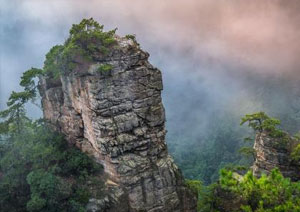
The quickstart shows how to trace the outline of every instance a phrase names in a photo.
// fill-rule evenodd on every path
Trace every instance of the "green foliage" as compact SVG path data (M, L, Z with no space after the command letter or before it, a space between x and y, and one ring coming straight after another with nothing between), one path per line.
M46 58L44 62L44 67L43 69L44 73L51 77L55 78L53 79L58 79L60 75L60 67L59 63L58 63L61 57L62 52L64 49L65 48L61 45L57 45L53 47L52 47L48 53L46 54Z
M136 35L128 34L124 36L128 39L130 39L134 41L136 40Z
M59 45L55 46L47 53L45 62L44 63L44 73L53 78L56 79L62 74L67 74L71 72L76 68L79 63L82 63L82 61L89 62L93 60L101 54L105 56L109 53L112 48L117 42L114 36L117 29L106 32L103 31L103 26L96 22L94 19L90 18L91 19L84 19L78 24L74 24L70 30L70 35L64 45Z
M296 133L293 137L297 140L300 141L300 132Z
M98 71L98 72L103 73L104 73L108 72L112 70L113 66L109 64L103 64L99 66Z
M250 158L255 159L256 155L256 153L254 149L252 148L254 147L243 147L239 149L239 153L240 153L245 156L248 157L252 157Z
M101 172L101 167L84 154L74 147L69 147L66 142L61 136L49 131L49 127L44 122L33 122L29 120L25 126L22 126L23 130L21 134L16 135L4 144L6 151L4 155L0 158L0 164L2 176L0 179L0 211L12 211L19 209L31 211L41 211L40 207L45 211L63 211L68 209L74 203L84 206L91 194L86 184L93 175L97 175ZM101 186L97 188L101 191Z
M169 145L169 151L174 157L176 162L183 171L184 175L187 179L191 179L200 180L204 185L208 185L218 180L220 169L225 167L230 164L250 167L253 159L249 157L244 157L238 152L241 147L245 145L243 138L246 133L251 132L245 127L241 128L239 125L238 117L233 121L233 117L230 115L223 117L212 117L210 124L207 128L208 130L204 132L205 136L201 136L197 142L197 144L189 145L190 144L189 138L180 138L180 133L175 136L172 136L172 145ZM226 121L220 121L221 119Z
M274 138L274 146L285 148L286 148L287 143L290 141L290 137L287 133L280 129L278 129L278 125L280 125L280 120L273 118L268 117L264 112L259 112L257 113L244 115L246 116L242 118L241 125L242 125L247 122L248 122L248 126L249 126L256 131L261 133L264 132L269 133L267 134L273 138Z
M270 118L263 112L257 112L259 113L250 114L246 114L244 118L243 116L241 123L240 124L242 125L247 122L248 122L248 126L252 128L256 131L258 131L262 132L263 130L262 125L265 120Z
M256 178L250 171L240 179L236 178L231 171L221 170L220 182L220 186L224 189L233 193L237 194L245 204L240 206L243 211L253 211L257 212L264 211L299 211L300 209L299 202L300 204L300 183L298 182L292 183L289 178L284 178L281 174L278 169L274 169L269 176L263 175L260 179Z
M185 183L187 186L189 188L196 194L198 198L197 205L197 210L200 211L210 211L211 207L210 206L213 201L213 195L211 191L211 187L214 185L208 186L204 186L201 181L197 180L186 180Z
M225 165L226 168L220 170L220 175L218 183L207 186L203 186L195 187L192 183L190 187L194 190L198 190L198 211L202 211L206 212L211 211L244 211L259 212L266 211L270 212L277 211L300 211L300 182L291 182L289 178L284 178L277 169L273 170L269 176L264 175L260 178L256 178L250 171L243 175L240 173L245 173L246 167L238 166L234 165ZM252 128L259 132L265 132L275 139L273 141L283 141L290 140L288 134L276 128L280 123L280 121L276 119L270 118L264 113L261 112L253 115L248 115L242 120L242 124L249 122ZM247 156L255 157L255 153L252 147L245 146L238 151ZM294 150L291 156L296 161L300 161L300 144ZM250 141L254 139L246 139Z
M217 211L214 207L215 203L216 204L218 197L215 196L215 190L217 186L217 184L212 184L208 186L204 186L201 181L195 180L186 180L185 182L188 187L189 188L195 193L196 193L198 198L197 205L197 211L202 212L217 212Z
M201 181L197 180L186 180L185 183L194 193L198 194L198 193L201 189L202 188L202 184Z
M30 201L28 201L27 206L27 210L30 211L40 211L44 208L46 204L46 200L38 196L32 196Z
M35 82L35 79L42 74L42 69L32 68L23 73L20 84L24 89L23 91L19 92L12 92L7 103L8 108L6 110L0 111L0 119L3 119L0 123L0 138L1 134L14 133L20 133L22 129L21 130L21 125L28 121L27 117L25 115L24 105L29 101L34 101L37 94L37 86Z
M220 184L221 184L223 188L227 189L230 188L235 189L237 184L238 184L238 180L233 177L234 176L232 171L224 169L221 169L220 172Z
M25 103L34 99L36 94L36 87L34 78L41 74L41 70L37 69L31 69L23 74L20 84L24 87L24 91L18 92L13 92L8 101L8 109L0 112L1 119L0 126L0 138L2 138L0 145L0 211L46 211L50 212L59 211L84 211L84 207L92 194L89 188L88 182L101 173L101 166L97 164L86 155L76 148L68 145L61 135L54 133L47 124L42 120L33 121L26 116L26 112L24 108ZM99 182L96 186L98 191L102 191L103 184Z
M217 185L218 184L214 183L208 186L203 186L199 192L198 197L197 207L197 211L202 212L218 212L218 210L214 207L217 203L219 198L215 195L215 192Z
M295 162L299 162L300 160L300 134L299 132L297 133L293 136L293 141L296 142L296 146L292 149L292 151L290 155L292 160L297 161Z
M300 161L300 144L298 144L293 150L291 154L291 157L294 161L298 161L296 162Z
M256 131L261 132L265 131L269 133L272 137L276 137L276 138L285 136L285 133L281 130L276 127L281 124L280 120L273 118L271 118L268 116L263 112L257 112L259 113L248 114L243 117L241 122L240 124L242 125L248 122L248 126L255 130Z
M37 208L39 208L38 210L49 208L46 210L51 210L51 208L57 208L55 209L61 208L61 204L63 203L64 199L69 197L71 192L71 185L64 182L64 180L55 175L50 172L45 171L44 169L36 170L30 172L27 176L27 183L29 184L31 193L31 198L27 204L27 211L36 211Z
M87 31L93 30L94 29L100 31L104 30L103 29L103 25L101 25L97 22L91 18L89 19L84 19L79 23L81 24L73 24L71 29L70 30L70 34L71 36L75 36L80 33Z
M269 176L264 175L260 178L256 178L250 171L243 176L238 175L229 170L223 169L220 172L220 177L218 182L209 186L205 189L201 188L202 193L199 197L198 204L198 211L204 212L219 211L232 211L255 212L271 212L300 211L300 182L291 182L289 178L284 178L278 170L279 169L274 169Z
M136 39L136 35L131 34L127 34L126 36L125 34L125 38L132 40L135 44L139 46L139 44Z
M1 140L0 149L0 211L84 211L84 207L94 191L91 191L90 185L97 191L95 195L101 195L103 184L100 178L97 178L97 182L93 182L94 177L99 175L101 171L101 166L92 161L89 157L74 147L69 146L63 138L51 131L44 121L34 121L26 117L25 104L30 101L34 101L37 96L37 91L36 78L42 75L46 75L57 80L62 73L68 73L76 68L78 61L82 60L89 61L93 59L94 54L108 54L111 48L116 42L114 38L115 30L107 32L103 32L103 27L92 19L83 19L81 23L73 26L70 32L70 36L64 45L58 45L53 47L46 56L43 69L32 68L24 73L19 84L23 87L23 91L12 93L7 103L8 108L4 111L0 111L0 136ZM109 71L112 67L109 65L102 66L102 71Z
M21 78L20 85L25 88L26 91L30 91L35 92L36 84L34 80L37 77L41 75L43 71L40 69L34 68L32 68L24 72Z

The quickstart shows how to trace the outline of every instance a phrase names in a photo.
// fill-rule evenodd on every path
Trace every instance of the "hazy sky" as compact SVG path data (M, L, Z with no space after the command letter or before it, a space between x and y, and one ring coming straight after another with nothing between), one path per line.
M54 45L61 43L67 38L69 29L73 23L77 23L83 18L93 17L108 29L118 27L118 33L122 35L129 34L135 34L143 49L147 50L151 55L150 59L153 64L162 70L165 88L164 93L164 100L170 125L180 122L200 127L206 124L207 116L218 111L232 109L232 105L238 106L246 111L260 108L261 104L260 100L254 101L256 94L248 90L253 80L262 79L257 85L265 85L265 79L276 77L281 77L292 81L299 78L300 32L300 1L296 0L166 0L28 0L0 0L0 109L4 109L6 100L12 90L19 90L18 83L22 72L32 67L42 67L45 53ZM31 114L36 114L35 109L31 108ZM194 129L190 133L198 133ZM283 99L280 104L285 104Z

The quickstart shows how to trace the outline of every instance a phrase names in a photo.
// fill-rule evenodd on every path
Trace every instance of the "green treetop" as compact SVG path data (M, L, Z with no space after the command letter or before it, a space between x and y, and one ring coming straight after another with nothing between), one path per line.
M92 18L88 19L84 19L78 24L73 24L70 30L70 36L63 45L56 45L47 53L45 62L44 63L44 73L47 75L56 79L63 73L69 73L76 68L79 60L89 62L97 59L99 55L105 56L109 54L112 48L117 42L114 36L117 29L112 30L107 32L103 31L103 25L101 25Z
M257 113L250 114L244 115L246 116L242 118L241 125L248 123L248 126L256 131L260 132L260 133L264 131L268 132L272 137L281 137L285 136L285 134L282 130L278 129L278 125L280 125L280 120L276 119L277 118L272 118L267 115L263 112L259 112Z

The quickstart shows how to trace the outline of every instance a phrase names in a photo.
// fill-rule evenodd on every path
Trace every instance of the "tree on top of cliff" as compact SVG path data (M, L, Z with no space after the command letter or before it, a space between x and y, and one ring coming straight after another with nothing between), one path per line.
M270 136L275 137L284 137L286 133L285 133L280 129L278 129L278 124L279 126L281 122L278 119L269 117L266 113L262 112L257 112L259 113L248 114L244 115L246 116L242 118L241 125L248 123L248 126L255 130L261 133L264 131L269 133Z
M107 32L103 31L103 25L101 25L92 18L88 19L84 19L78 24L73 24L70 30L70 36L63 45L56 45L47 53L45 62L44 63L44 73L47 75L56 79L63 73L69 73L76 68L77 65L83 61L88 62L95 61L99 56L106 56L110 53L112 48L117 42L115 38L115 33L117 29L111 30Z
M92 18L88 19L84 19L79 23L81 24L73 24L71 29L70 30L70 35L75 35L81 32L85 31L89 31L98 30L102 31L104 26L102 25L101 25Z

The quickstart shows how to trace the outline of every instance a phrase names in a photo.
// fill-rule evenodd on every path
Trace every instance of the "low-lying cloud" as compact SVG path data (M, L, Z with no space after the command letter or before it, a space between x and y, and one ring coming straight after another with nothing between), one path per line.
M209 122L212 114L221 114L225 111L230 111L238 115L261 109L267 109L272 106L271 112L278 113L286 107L286 101L296 97L300 62L298 57L300 53L299 30L300 17L299 12L300 2L296 0L253 0L249 1L233 0L154 0L150 1L142 0L91 0L87 1L79 0L53 0L49 1L29 0L24 1L12 0L8 1L0 0L0 25L1 29L0 44L1 64L0 75L0 109L4 109L6 100L12 90L19 90L18 82L22 72L32 66L42 67L45 54L53 45L64 42L68 35L68 31L73 23L77 23L83 18L93 17L108 29L118 27L120 34L136 34L141 46L151 54L151 62L162 70L165 85L164 100L167 110L169 132L182 131L184 136L190 136L191 140L197 140L200 131L204 131ZM269 104L260 96L261 92L270 96ZM35 113L36 108L31 108L31 112Z

